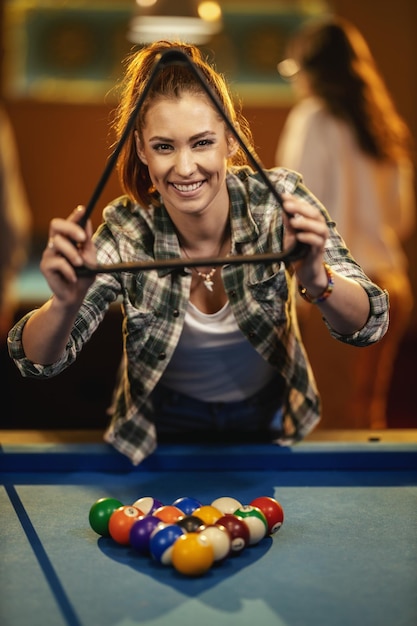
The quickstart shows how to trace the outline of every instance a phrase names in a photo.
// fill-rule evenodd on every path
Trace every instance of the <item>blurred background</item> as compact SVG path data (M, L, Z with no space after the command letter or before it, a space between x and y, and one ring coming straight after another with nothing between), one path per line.
M16 317L43 302L49 291L37 269L41 251L45 244L50 219L55 216L65 216L77 205L87 203L103 170L111 148L109 120L116 101L115 86L123 70L122 59L134 47L144 25L139 17L152 12L149 1L142 0L142 9L132 0L0 0L0 34L3 53L1 69L1 95L15 134L22 175L32 216L32 231L29 262L18 278L16 288L18 303ZM243 104L243 112L251 124L258 153L265 167L273 167L277 142L292 103L292 92L277 74L276 65L283 57L286 40L300 22L310 16L328 12L338 14L352 21L365 37L401 114L416 138L417 124L417 2L411 0L330 0L324 2L304 0L228 0L220 3L221 20L212 19L210 34L205 33L199 45L212 55L218 70L226 75ZM119 312L114 309L108 316L76 364L54 381L41 382L22 379L2 348L5 390L12 398L13 414L2 418L0 428L104 428L107 422L106 410L121 349ZM387 427L392 428L417 428L417 407L411 392L416 383L415 363L417 351L417 312L415 308L395 364L395 372L390 395ZM325 359L319 337L307 346L323 398L324 418L322 428L349 428L337 420L337 405L348 391L329 378ZM93 215L94 226L98 224L106 202L121 194L116 177L112 174ZM406 244L414 295L417 282L417 233ZM165 3L168 12L193 3L170 0ZM203 3L210 12L214 3Z

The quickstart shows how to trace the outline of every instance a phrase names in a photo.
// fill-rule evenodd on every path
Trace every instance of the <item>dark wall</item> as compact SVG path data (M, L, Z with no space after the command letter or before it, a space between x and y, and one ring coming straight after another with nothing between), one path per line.
M8 398L1 410L0 429L69 429L104 429L108 422L107 409L111 401L112 393L121 355L121 313L118 307L111 309L89 343L85 345L75 363L59 375L53 378L40 380L31 378L23 378L9 356L5 345L0 345L1 386ZM27 306L24 302L22 308L16 311L16 320L28 310Z

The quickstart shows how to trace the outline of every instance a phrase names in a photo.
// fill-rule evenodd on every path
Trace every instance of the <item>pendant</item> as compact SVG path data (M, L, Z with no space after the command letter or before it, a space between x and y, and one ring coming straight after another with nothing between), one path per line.
M208 275L204 280L204 285L208 291L213 292L213 289L214 283Z
M212 268L210 272L207 274L197 271L198 276L203 279L203 283L205 287L208 291L213 292L214 283L212 279L216 271L216 268Z

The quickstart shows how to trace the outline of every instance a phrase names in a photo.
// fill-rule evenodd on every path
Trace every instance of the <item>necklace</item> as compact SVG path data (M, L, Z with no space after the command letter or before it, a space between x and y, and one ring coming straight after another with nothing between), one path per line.
M216 271L216 268L212 268L208 274L199 271L195 268L193 268L196 272L199 277L203 279L203 283L207 290L211 292L213 292L214 283L212 279Z
M208 273L200 272L196 267L190 268L195 271L198 276L203 279L203 283L205 287L209 292L213 292L214 284L213 278L218 268L213 267ZM227 232L221 244L218 254L219 255L225 243L227 236ZM191 259L187 252L183 246L181 247L187 259Z
M195 271L198 276L203 279L203 283L205 287L208 291L213 292L214 284L213 277L216 272L216 268L212 268L208 273L201 272L194 267L190 268ZM192 260L183 246L182 249L186 257L190 260Z

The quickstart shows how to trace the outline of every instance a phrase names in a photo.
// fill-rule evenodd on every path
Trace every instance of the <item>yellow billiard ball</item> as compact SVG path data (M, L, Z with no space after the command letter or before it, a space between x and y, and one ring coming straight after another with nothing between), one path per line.
M199 576L205 573L212 567L214 560L214 550L211 544L205 536L195 532L189 532L179 537L174 544L172 549L171 558L172 564L177 571L187 576Z

